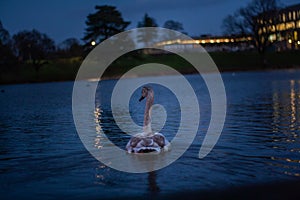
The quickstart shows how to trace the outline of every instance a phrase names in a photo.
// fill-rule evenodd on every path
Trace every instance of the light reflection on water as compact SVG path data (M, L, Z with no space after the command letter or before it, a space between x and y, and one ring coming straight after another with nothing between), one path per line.
M198 159L198 153L205 133L209 124L210 111L210 100L205 86L197 76L186 76L193 84L200 103L201 119L199 130L194 142L183 156L168 167L151 174L128 174L114 170L100 163L88 154L78 137L72 120L71 103L72 83L53 83L14 85L0 86L5 92L0 94L1 113L0 118L0 186L1 195L4 199L21 198L33 198L46 197L50 198L75 197L88 197L92 198L116 196L141 196L147 194L163 194L191 190L203 191L219 188L224 188L234 185L238 186L243 185L299 179L300 173L300 71L290 71L227 73L223 74L228 100L228 111L224 130L217 144L211 153L202 160ZM122 149L130 138L116 126L110 112L109 104L110 92L114 85L115 81L104 81L104 90L105 98L96 99L96 111L90 115L95 122L95 134L94 143L96 147L101 149L101 142L104 142L99 131L99 124L103 125L107 137ZM168 117L162 131L171 140L179 126L178 105L171 93L157 92L156 103L163 103L166 109ZM137 124L142 124L143 112L144 105L136 103L136 98L140 97L137 90L137 97L133 97L130 105L132 118Z
M283 137L279 138L274 138L274 146L271 148L278 149L282 149L292 154L285 153L284 156L272 156L271 159L277 162L273 164L284 169L284 174L299 177L300 175L299 167L300 163L300 148L299 144L300 122L299 124L300 116L299 106L300 104L300 95L299 91L300 81L292 79L288 82L289 86L288 90L281 88L277 81L273 85L273 132L283 134ZM285 92L281 91L284 90Z

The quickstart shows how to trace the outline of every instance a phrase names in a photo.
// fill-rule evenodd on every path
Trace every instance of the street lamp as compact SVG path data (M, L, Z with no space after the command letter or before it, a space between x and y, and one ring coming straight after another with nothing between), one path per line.
M95 41L91 41L91 45L94 46L96 45L96 42Z

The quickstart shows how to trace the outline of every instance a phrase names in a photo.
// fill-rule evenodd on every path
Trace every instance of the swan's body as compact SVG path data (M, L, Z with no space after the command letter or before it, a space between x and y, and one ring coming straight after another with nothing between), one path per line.
M161 152L162 150L166 151L170 149L170 145L169 141L165 138L163 134L159 133L153 133L151 127L151 106L153 105L154 99L154 94L153 90L149 87L143 87L142 91L142 95L139 101L144 100L142 99L146 98L146 105L144 115L143 133L139 133L131 137L131 138L127 144L126 147L127 152L132 153L136 153Z
M135 135L134 135L127 144L126 147L127 152L132 153L139 153L158 152L165 151L169 150L170 144L166 138L160 133L155 133L148 136L146 136L142 133L140 133Z

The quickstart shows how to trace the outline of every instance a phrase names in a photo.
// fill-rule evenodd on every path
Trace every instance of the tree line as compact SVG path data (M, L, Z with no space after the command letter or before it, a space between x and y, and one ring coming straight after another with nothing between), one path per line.
M42 33L35 29L31 30L23 30L11 36L7 30L5 29L0 20L0 67L6 67L10 65L16 65L20 63L26 63L32 65L37 72L39 71L40 67L47 63L48 60L60 58L83 57L92 49L91 42L99 43L108 38L118 33L125 31L128 26L132 23L124 20L120 11L119 12L115 6L102 5L104 6L95 6L95 12L88 15L86 19L86 27L83 38L81 39L83 42L75 38L69 38L57 45L55 43L47 34ZM153 17L151 17L146 13L140 22L138 22L137 27L157 27L158 25ZM183 32L183 25L179 22L172 20L168 20L164 23L163 27Z
M59 45L55 45L54 40L50 38L46 33L42 33L35 29L31 30L24 30L17 33L11 36L7 30L5 29L0 20L0 66L2 70L11 66L16 66L25 64L33 66L36 71L39 71L40 67L47 63L50 59L51 60L62 57L65 58L71 57L82 56L83 50L82 46L79 40L75 38L71 38L67 39Z
M34 29L21 31L11 36L0 21L0 70L11 65L25 64L30 65L37 71L50 60L61 58L84 57L92 48L91 42L95 43L99 43L108 38L127 29L131 22L124 20L120 11L119 12L115 6L104 5L100 6L95 6L95 12L88 15L86 19L86 27L84 32L84 36L81 41L75 38L70 38L57 45L49 36ZM278 0L252 0L248 5L239 9L234 13L227 16L223 21L223 29L226 34L235 35L250 35L253 39L253 44L261 55L263 59L265 51L271 43L268 39L271 33L268 28L276 23L276 18L271 21L266 18L271 14L275 16L280 8ZM146 13L137 24L137 27L157 27L158 25L155 19ZM182 23L172 20L167 20L162 27L185 33ZM258 17L262 19L263 23L259 23ZM267 31L261 33L258 31L263 29ZM268 15L263 14L268 12Z

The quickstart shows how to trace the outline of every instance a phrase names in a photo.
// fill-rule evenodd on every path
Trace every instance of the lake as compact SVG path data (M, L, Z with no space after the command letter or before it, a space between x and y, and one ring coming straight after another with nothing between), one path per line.
M227 115L223 131L214 149L203 159L198 158L199 149L201 145L210 120L210 100L207 89L200 76L194 75L185 76L192 84L200 104L201 115L200 126L197 134L192 144L180 158L168 166L155 172L138 174L121 172L106 166L91 156L82 143L77 133L72 116L72 96L73 82L40 83L36 84L0 85L0 185L1 199L91 199L145 197L158 197L172 195L182 192L199 192L199 195L213 191L225 191L231 188L252 186L295 181L299 180L300 176L300 70L279 70L277 71L238 72L222 74L227 96ZM109 105L112 90L116 83L115 79L99 83L100 94L97 93L96 106L103 113L100 117L91 113L95 121L101 125L108 138L121 148L125 146L129 137L121 132L114 122ZM168 113L166 123L161 130L170 141L174 136L173 132L177 130L180 117L176 113L180 112L179 104L173 93L166 88L158 85L153 85L155 92L155 102L163 105ZM138 124L142 124L144 104L136 101L139 97L141 90L136 90L131 99L129 107L132 120ZM95 127L95 137L98 132Z

